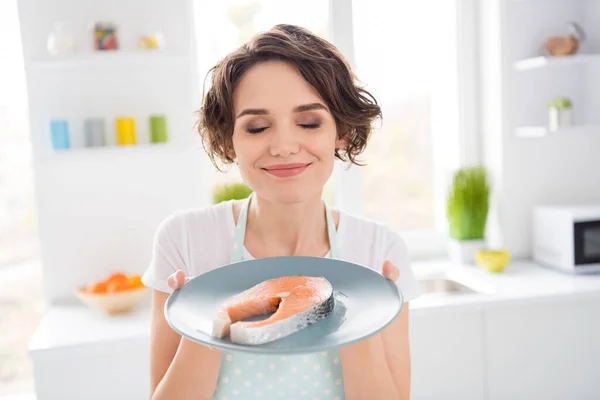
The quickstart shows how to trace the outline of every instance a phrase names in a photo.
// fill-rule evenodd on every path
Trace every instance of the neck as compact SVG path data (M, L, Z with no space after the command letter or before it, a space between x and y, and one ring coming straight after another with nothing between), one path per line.
M329 247L326 217L323 201L320 194L303 202L290 204L275 203L254 194L248 212L248 219L245 242L249 250L255 257L300 255L323 256Z

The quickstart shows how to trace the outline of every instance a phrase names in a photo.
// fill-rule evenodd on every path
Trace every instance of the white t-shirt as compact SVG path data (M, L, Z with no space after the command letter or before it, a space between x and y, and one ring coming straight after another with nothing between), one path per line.
M155 235L152 259L142 278L143 283L151 288L168 293L172 292L167 284L167 278L178 269L182 269L187 277L195 277L220 266L230 263L235 225L232 206L234 201L228 201L205 208L182 211L172 215L162 222ZM385 260L390 261L401 270L397 284L403 295L405 303L420 295L420 289L409 263L407 249L401 237L383 224L340 211L337 235L341 259L368 267L380 272ZM244 259L253 258L245 249Z

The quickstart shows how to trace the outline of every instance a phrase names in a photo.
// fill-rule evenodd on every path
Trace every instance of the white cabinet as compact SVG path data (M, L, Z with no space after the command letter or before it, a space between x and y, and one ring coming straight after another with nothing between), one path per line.
M149 399L149 339L133 338L125 340L108 341L77 346L70 346L45 350L33 353L36 393L36 400L78 400L82 399L91 400L124 400Z
M410 340L412 371L412 400L530 400L534 399L563 400L595 400L600 398L600 296L596 294L564 301L533 299L509 303L495 302L449 307L410 309ZM124 319L107 319L82 307L55 307L45 317L32 344L31 356L34 363L38 400L60 400L148 399L149 377L149 316L147 308Z
M150 309L140 307L130 314L110 317L85 307L78 306L51 306L47 308L38 328L30 343L30 356L33 362L37 400L105 400L126 400L149 399Z
M600 399L600 317L600 295L591 295L563 300L541 299L504 303L491 303L486 306L411 310L410 332L412 372L412 400L444 399L527 400L536 399L568 400L572 399L585 400Z
M577 300L541 302L489 308L485 313L485 341L486 347L488 400L570 399L585 400L600 399L600 297L591 296Z
M431 310L417 310L411 315L410 326L410 332L412 375L411 399L415 400L436 399L444 399L479 400L484 398L484 382L482 330L483 323L481 310L471 308L470 310L459 309Z

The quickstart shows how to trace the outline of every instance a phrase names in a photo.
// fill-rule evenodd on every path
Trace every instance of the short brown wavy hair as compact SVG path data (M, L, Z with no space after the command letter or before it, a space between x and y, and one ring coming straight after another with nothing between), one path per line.
M368 91L361 87L348 62L337 48L327 41L298 26L279 24L267 32L256 35L248 42L225 57L209 70L206 79L210 77L212 81L209 90L203 93L202 105L198 113L197 128L206 151L214 165L219 169L218 160L228 165L234 161L228 154L233 147L232 140L235 118L233 104L233 93L243 74L256 64L269 61L284 61L296 66L306 81L314 87L327 104L336 122L338 137L346 139L347 145L345 149L335 151L335 156L341 160L360 165L355 158L363 152L372 132L372 125L375 120L382 117L381 110L375 98Z

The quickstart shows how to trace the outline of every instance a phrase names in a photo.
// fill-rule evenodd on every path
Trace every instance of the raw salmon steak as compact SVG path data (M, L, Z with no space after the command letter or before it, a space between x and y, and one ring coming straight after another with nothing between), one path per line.
M328 316L334 308L334 299L332 286L325 278L304 276L286 276L262 282L247 290L227 300L218 311L213 323L213 336L220 338L229 335L232 342L242 344L257 345L273 341L290 335ZM256 321L241 321L248 318L269 313L274 313L264 320Z

